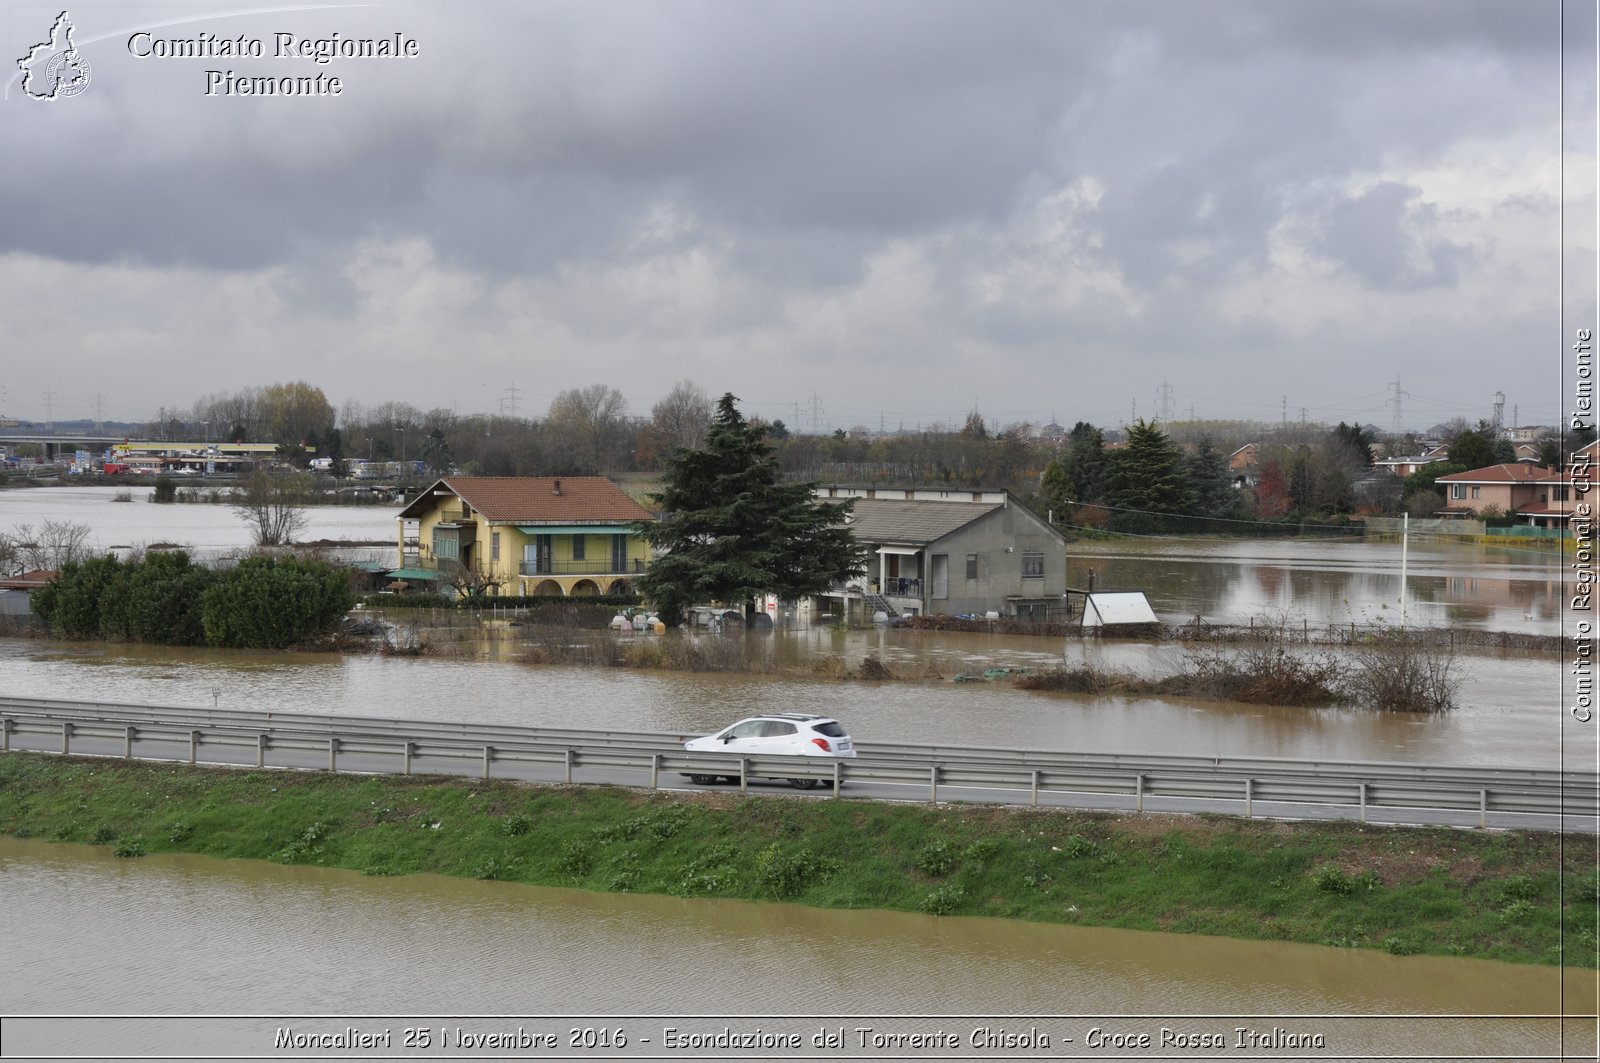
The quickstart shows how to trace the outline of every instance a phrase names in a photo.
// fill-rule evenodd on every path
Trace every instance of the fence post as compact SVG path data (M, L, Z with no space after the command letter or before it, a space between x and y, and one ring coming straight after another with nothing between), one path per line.
M570 747L564 750L564 778L565 784L571 786L573 779L573 751Z
M328 743L328 771L332 772L336 771L337 754L339 741L337 737L330 736Z
M1253 780L1247 777L1244 781L1245 789L1245 798L1244 802L1245 814L1245 818L1252 818L1253 788Z
M842 782L842 761L835 759L832 766L833 772L833 797L839 798Z
M256 768L264 768L265 754L269 741L269 737L265 732L258 733L256 747Z
M124 759L132 759L133 753L133 744L135 737L136 727L130 725L125 728L125 736Z
M1362 824L1367 823L1367 794L1368 784L1364 781L1359 784L1359 802L1360 814L1359 819Z
M1039 789L1039 782L1040 772L1036 769L1030 771L1031 783L1030 803L1032 807L1037 807L1038 803Z
M650 787L653 791L658 788L658 779L661 755L654 752L651 756L650 781Z
M483 748L483 763L482 778L488 780L491 775L491 763L493 755L493 747L486 744Z
M937 792L939 771L939 767L936 763L935 765L930 766L930 788L929 803L937 803Z
M198 748L200 744L200 731L191 729L189 733L189 763L192 765L197 763Z
M741 792L748 792L748 758L740 757L740 788Z
M1136 812L1143 812L1144 778L1142 774L1136 774L1135 779Z
M11 736L14 725L12 718L7 717L0 720L0 751L9 752L11 749Z
M70 741L72 730L72 723L63 720L61 727L62 734L61 751L62 755L68 755L70 751Z
M1482 789L1479 791L1480 801L1480 812L1479 827L1486 829L1487 825L1488 793L1488 789Z
M412 772L412 762L414 751L414 743L409 740L403 741L402 760L402 774L409 776Z

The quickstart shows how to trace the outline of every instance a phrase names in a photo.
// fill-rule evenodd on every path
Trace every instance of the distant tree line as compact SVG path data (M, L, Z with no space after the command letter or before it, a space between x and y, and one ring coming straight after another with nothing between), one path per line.
M1005 489L1062 523L1132 532L1227 531L1227 521L1293 524L1366 512L1432 514L1445 504L1433 481L1445 473L1516 459L1486 423L1449 425L1450 462L1428 466L1408 480L1371 474L1373 436L1360 425L1327 426L1230 421L1146 422L1109 430L1080 420L1064 438L1047 438L991 424L974 410L962 423L879 434L860 428L823 435L794 433L780 420L749 419L764 430L780 475L790 481ZM164 410L148 430L157 438L267 441L278 444L281 459L304 468L314 455L333 459L336 475L354 460L418 462L432 475L454 470L471 475L611 475L668 471L675 453L704 445L715 407L702 387L683 379L644 416L633 415L620 391L602 384L562 391L540 415L520 415L513 406L494 414L459 415L446 408L423 410L397 401L368 406L352 399L336 411L319 389L301 381L206 397L184 412ZM1540 441L1541 462L1553 468L1563 460L1560 442L1553 437ZM1235 471L1229 458L1246 443L1256 444L1253 467ZM1422 447L1414 437L1385 443L1390 455L1414 453Z

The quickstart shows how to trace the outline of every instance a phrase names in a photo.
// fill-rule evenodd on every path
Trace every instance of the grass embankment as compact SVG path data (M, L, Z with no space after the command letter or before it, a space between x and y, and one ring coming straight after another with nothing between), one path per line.
M1112 814L745 796L729 792L686 795L474 781L203 768L24 754L0 755L0 831L14 835L111 846L121 856L170 851L351 869L383 875L425 872L606 891L786 901L827 908L869 908L1292 941L1549 964L1565 963L1595 966L1597 884L1593 841L1552 835L1365 827L1347 823L1272 823L1219 817Z

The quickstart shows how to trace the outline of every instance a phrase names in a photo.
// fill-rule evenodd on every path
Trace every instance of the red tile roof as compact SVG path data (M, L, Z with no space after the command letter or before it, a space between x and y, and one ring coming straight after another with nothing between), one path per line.
M436 491L442 488L454 493L491 522L565 523L582 522L629 522L652 519L651 513L628 496L612 481L604 477L574 476L552 477L489 477L453 476L442 479L428 489L399 515L403 518L417 517L433 508L437 501Z
M1531 483L1548 479L1555 475L1550 469L1538 466L1531 466L1524 463L1507 463L1439 476L1435 483Z
M56 570L41 569L27 571L12 577L0 580L0 589L17 590L31 590L41 588L55 578L57 574Z

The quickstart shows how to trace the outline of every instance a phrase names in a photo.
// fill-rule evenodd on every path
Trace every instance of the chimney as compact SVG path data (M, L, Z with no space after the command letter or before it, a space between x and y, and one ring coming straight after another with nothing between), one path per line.
M553 494L557 496L561 496L561 480L555 479L553 485Z

